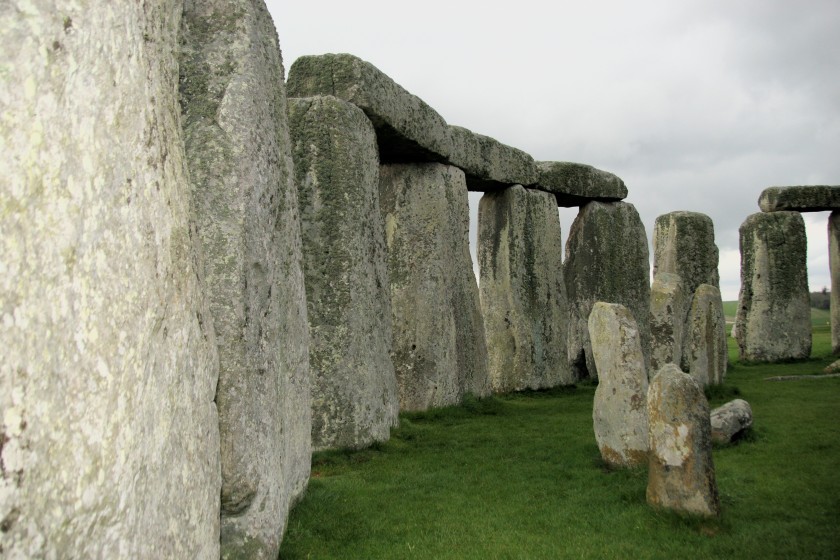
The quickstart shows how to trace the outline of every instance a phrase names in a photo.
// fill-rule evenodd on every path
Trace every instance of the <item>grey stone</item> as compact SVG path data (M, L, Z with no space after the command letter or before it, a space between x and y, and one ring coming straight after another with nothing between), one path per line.
M569 162L540 161L536 163L538 171L538 179L536 187L551 193L555 196L558 206L568 207L581 206L593 200L605 202L622 200L627 197L628 191L623 181L614 174L584 164Z
M725 444L736 440L744 431L752 426L753 418L751 407L748 402L742 399L735 399L711 411L710 415L711 433L711 437L713 442Z
M661 272L673 273L681 277L688 297L692 297L699 284L708 284L719 288L719 276L718 272L719 252L715 242L713 221L707 215L695 212L677 211L656 217L653 237L654 259L654 276Z
M449 126L452 139L452 151L446 155L450 163L462 169L466 173L468 190L484 192L495 190L515 184L531 185L537 182L538 176L536 164L531 156L521 150L505 145L490 137L474 133L462 127Z
M684 349L684 367L702 386L722 384L727 370L728 353L723 306L720 291L716 287L702 283L695 292L688 317L686 345Z
M391 164L380 167L380 205L385 224L394 334L393 359L397 377L401 410L416 410L458 404L466 392L481 397L490 392L485 336L477 285L468 249L468 231L469 223L467 193L463 172L456 168L439 164Z
M712 517L720 514L720 505L713 462L709 405L701 387L695 379L682 371L674 364L667 364L651 380L647 397L647 405L650 433L650 456L648 470L647 502L652 506L700 516Z
M656 274L651 288L650 311L650 320L651 342L650 365L651 371L656 371L667 363L680 364L682 359L686 322L691 299L686 292L681 279L678 275L664 272Z
M570 309L569 342L568 350L575 377L596 376L597 372L592 356L587 321L593 304L598 301L624 304L631 312L639 328L643 353L648 360L650 344L649 316L650 298L649 251L644 227L634 206L624 202L611 203L591 202L582 207L570 230L566 246L566 259L564 263L564 277Z
M373 127L362 111L353 105L332 97L289 99L289 116L302 225L304 265L310 336L310 376L312 383L312 450L331 448L358 448L389 438L391 427L397 425L399 408L396 379L390 355L392 340L391 313L384 228L379 209L379 164Z
M556 205L550 194L526 189L518 185L502 191L484 194L479 204L478 255L480 270L480 294L488 348L490 378L493 391L498 392L545 388L573 382L567 358L567 336L568 308L562 274L562 255L561 232Z
M602 458L611 466L632 467L643 465L648 461L648 423L646 405L648 386L648 377L640 342L639 329L630 311L622 305L598 302L593 307L588 322L593 354L599 373L599 382L595 393L593 407L593 427Z
M7 560L42 558L218 558L220 473L218 419L214 399L219 368L211 317L203 293L190 220L190 196L178 109L178 11L173 3L151 0L93 6L75 2L4 2L0 10L0 42L2 53L0 145L0 346L0 556Z
M811 343L810 301L807 274L805 226L801 214L794 212L754 213L740 226L741 278L737 322L737 338L741 360L769 362L790 359L803 359L810 355Z
M820 185L816 186L801 186L769 187L762 192L758 201L760 209L764 212L789 211L810 212L840 210L840 186L829 186Z
M181 103L198 238L203 253L207 294L219 349L220 371L216 400L219 410L222 476L221 503L221 557L276 558L290 507L306 486L310 467L310 388L308 372L308 329L301 257L300 226L288 131L281 56L273 23L263 3L246 0L186 0L181 24Z
M831 338L832 346L832 351L835 355L840 353L840 211L835 211L830 214L828 221L829 260L831 281L830 302Z

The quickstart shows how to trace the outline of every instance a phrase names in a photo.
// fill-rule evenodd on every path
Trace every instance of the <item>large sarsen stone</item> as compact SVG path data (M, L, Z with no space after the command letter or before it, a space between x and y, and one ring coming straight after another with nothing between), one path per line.
M764 212L787 211L809 212L818 211L832 211L840 209L840 186L833 186L816 185L812 186L769 187L762 192L758 202L760 209Z
M691 298L700 284L708 284L719 288L719 277L718 270L719 252L715 242L713 221L707 215L695 212L676 211L656 217L653 236L654 260L654 276L662 272L677 274L682 279L687 296Z

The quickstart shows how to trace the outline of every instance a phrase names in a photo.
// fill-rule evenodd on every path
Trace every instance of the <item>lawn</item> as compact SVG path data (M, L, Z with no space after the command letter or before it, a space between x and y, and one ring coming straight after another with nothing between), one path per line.
M818 327L814 335L814 355L811 361L780 365L731 365L725 384L710 394L712 407L739 396L751 402L755 418L754 429L743 442L713 449L723 512L717 520L686 518L649 508L645 502L646 470L612 471L600 461L592 430L591 406L595 385L470 400L462 407L401 416L401 423L389 442L364 451L320 453L313 458L313 472L306 498L293 510L280 554L283 559L322 558L398 559L403 558L484 559L581 558L840 558L840 378L779 382L765 381L766 376L816 374L830 361L828 328ZM733 341L730 337L730 357L737 357Z

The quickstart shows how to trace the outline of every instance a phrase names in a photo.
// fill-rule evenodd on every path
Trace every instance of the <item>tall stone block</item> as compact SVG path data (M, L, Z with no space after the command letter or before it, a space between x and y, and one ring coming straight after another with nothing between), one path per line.
M661 272L655 275L651 289L650 312L651 346L650 371L656 371L667 363L681 364L685 334L686 320L691 301L691 294L686 294L682 279L676 274Z
M716 287L702 283L697 289L692 300L687 323L688 329L683 361L689 374L702 385L717 385L723 383L727 368L728 358L728 350L725 327L725 319L720 291Z
M650 304L649 254L645 229L633 204L619 202L611 203L591 202L582 207L570 230L566 246L566 258L564 264L564 277L570 309L570 317L568 350L575 377L597 376L597 369L593 359L587 323L593 304L597 301L623 304L630 310L639 328L642 350L647 359L650 346L649 316Z
M740 228L741 278L737 323L737 337L741 360L770 362L779 360L808 358L811 348L810 302L808 287L806 255L806 238L804 221L798 212L781 211L770 213L757 213L748 217Z
M219 558L219 421L214 400L219 367L211 319L203 296L190 221L190 199L177 100L179 4L162 0L111 3L94 8L85 3L58 0L51 2L4 2L0 10L0 56L2 60L0 138L0 347L0 557L9 560L40 558Z
M207 292L219 350L220 372L216 401L219 408L222 469L221 510L221 557L276 558L290 505L306 486L310 465L310 388L308 372L308 329L301 257L300 226L289 139L281 57L274 26L262 0L186 0L181 31L181 99L186 148L193 190L193 208L203 253Z
M356 106L332 97L289 99L290 127L301 214L310 337L310 368L312 384L312 427L313 449L338 448L358 448L389 438L391 427L397 424L399 408L396 378L390 355L392 341L391 312L384 228L379 209L379 163L374 129L364 113Z
M468 204L464 173L456 168L439 164L393 165L380 166L380 205L385 224L394 334L393 360L398 382L401 410L415 410L457 404L466 392L484 397L490 390L484 329L477 286L468 249Z
M496 392L545 388L573 382L567 358L567 335L568 307L562 273L562 243L557 208L553 195L516 186L502 191L484 194L479 205L478 257L480 268L480 295L487 341L491 387Z
M832 347L833 354L840 354L840 210L831 212L828 222L829 252L829 257L831 280L830 308Z
M719 288L719 277L718 270L719 252L715 243L714 228L711 218L702 213L683 211L676 211L656 217L653 237L654 259L654 275L663 272L677 274L682 278L686 292L690 298L700 284L708 284Z

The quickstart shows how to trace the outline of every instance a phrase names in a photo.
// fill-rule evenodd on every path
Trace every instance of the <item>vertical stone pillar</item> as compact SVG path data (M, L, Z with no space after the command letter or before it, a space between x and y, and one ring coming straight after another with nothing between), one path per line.
M674 211L660 216L655 220L653 239L654 261L654 276L661 272L676 274L682 278L686 292L690 298L700 284L708 284L719 288L719 277L718 270L719 252L715 243L713 222L710 217L702 213L683 211Z
M567 358L567 340L568 308L562 274L562 253L561 234L556 202L552 194L516 186L501 191L489 192L482 197L479 207L478 257L480 268L480 294L487 340L491 386L497 392L544 388L573 382Z
M204 258L207 292L219 350L220 372L216 399L220 417L222 470L221 510L221 557L276 558L290 507L308 481L311 454L310 389L308 370L308 328L301 258L300 226L290 147L281 56L273 23L262 1L238 0L186 0L181 31L181 99L186 147L193 191L193 208Z
M840 353L840 211L836 210L830 214L828 222L829 250L829 257L831 281L830 308L832 351L835 355Z
M477 284L472 268L468 245L469 220L466 183L463 172L456 168L439 164L391 164L380 167L380 205L385 224L394 334L393 360L398 382L401 410L416 410L457 404L467 392L483 397L490 391L484 328L481 315Z
M384 228L379 209L379 163L375 133L372 125L360 108L332 96L289 100L290 125L302 223L303 249L310 337L310 368L312 384L312 433L314 450L329 448L358 448L389 438L390 428L397 424L399 408L396 379L390 355L392 343L391 312Z
M650 318L651 341L650 371L652 375L667 363L680 364L682 360L686 326L686 318L691 302L691 295L686 293L681 277L676 274L660 272L655 275L651 289Z
M688 365L685 369L703 386L721 384L725 377L728 361L728 349L725 328L725 319L720 292L716 287L702 283L697 289L692 300L687 323L688 328L683 362Z

